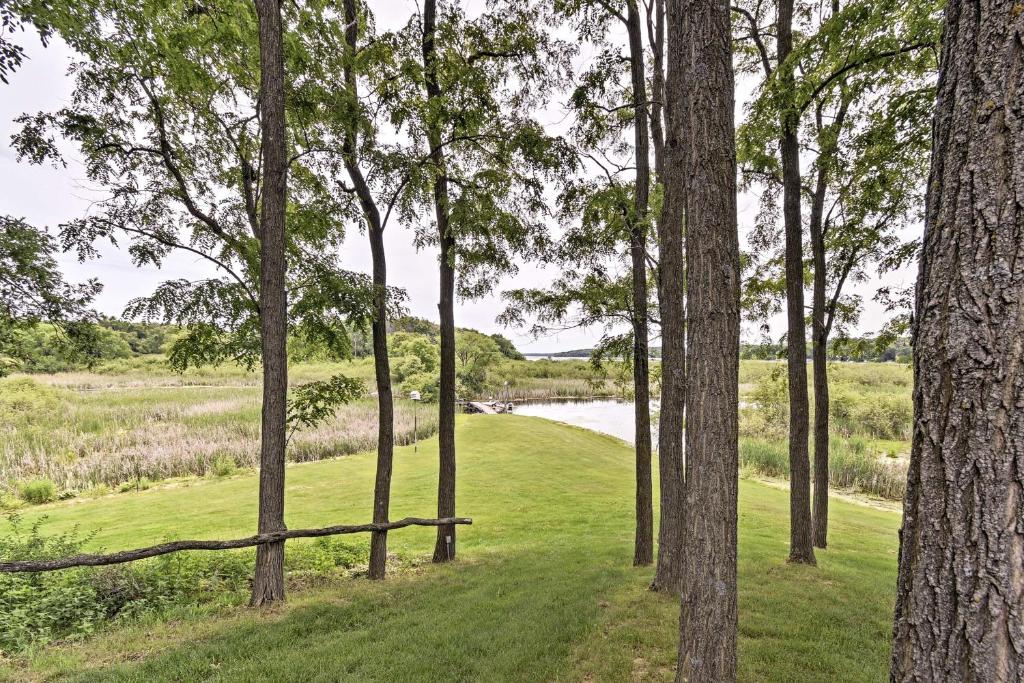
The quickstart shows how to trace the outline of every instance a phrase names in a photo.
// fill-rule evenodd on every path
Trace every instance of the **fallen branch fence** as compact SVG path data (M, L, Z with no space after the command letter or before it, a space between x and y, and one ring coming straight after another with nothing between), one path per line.
M204 550L228 550L274 543L296 538L306 538L370 532L387 531L412 526L426 526L430 527L473 524L471 519L454 517L437 519L423 518L406 518L392 522L332 526L320 528L290 530L261 534L239 539L227 540L186 540L169 542L148 547L105 554L84 554L48 560L29 560L0 562L0 572L8 573L29 572L45 572L77 567L101 566L125 563L181 551Z

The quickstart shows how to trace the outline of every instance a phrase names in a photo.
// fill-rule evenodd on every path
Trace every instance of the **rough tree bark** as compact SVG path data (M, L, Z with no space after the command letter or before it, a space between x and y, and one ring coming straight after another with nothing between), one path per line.
M729 5L713 0L671 0L669 14L669 119L680 132L681 167L671 172L684 174L684 207L686 224L687 386L685 482L685 544L677 681L734 682L736 673L737 605L738 386L740 315L739 253L736 200L736 162L734 132L734 83Z
M789 410L790 510L790 562L815 564L812 540L808 431L809 411L806 360L800 165L799 160L798 114L794 106L783 114L780 123L780 147L783 182L783 215L785 238L785 268L787 311L787 346ZM777 32L778 62L782 81L790 91L794 88L792 67L783 65L793 46L792 31L794 0L780 0L778 5Z
M427 135L430 154L435 174L433 195L440 250L439 270L440 290L439 304L440 332L439 448L438 517L454 517L456 488L455 412L456 390L456 365L454 309L455 281L455 241L449 223L449 192L444 153L438 124L430 122ZM442 95L437 76L435 37L437 0L426 0L424 4L422 48L425 87L428 101L439 99ZM433 558L434 563L450 561L456 556L456 526L438 527Z
M664 144L665 138L663 117L665 97L665 67L664 63L665 17L665 0L657 0L647 5L648 13L647 17L649 40L652 56L652 87L650 108L651 138L654 150L655 170L660 182L663 182L664 169Z
M933 148L913 334L914 362L914 432L901 538L891 679L897 681L1024 681L1024 46L1024 14L1013 0L978 2L950 1L947 6L933 134Z
M633 370L635 402L635 464L636 486L635 506L636 516L634 566L649 565L653 559L653 499L652 495L650 401L649 378L647 251L646 247L650 173L647 89L645 74L645 53L643 48L641 19L636 0L629 0L627 4L627 31L630 49L631 80L633 93L634 131L636 177L631 235L632 285Z
M281 13L278 0L255 0L259 25L260 67L260 99L263 178L260 229L260 315L263 379L259 492L258 533L263 534L285 531L284 502L286 427L287 367L286 345L287 323L285 240L286 193L288 163L287 159ZM250 604L258 606L284 600L284 541L258 546Z
M684 229L684 205L685 167L682 157L685 132L678 104L684 96L679 70L680 54L675 54L674 75L657 91L662 102L675 101L677 106L664 106L666 117L665 141L660 154L656 153L656 163L664 188L662 214L657 225L659 248L659 305L662 333L662 375L659 432L660 515L657 564L651 590L680 593L682 586L684 503L684 465L683 438L686 392L686 356ZM664 36L663 18L660 12L656 19L655 36ZM672 40L671 49L680 50L682 45ZM666 81L655 72L655 82ZM672 25L678 27L679 16L674 14L676 23Z
M375 377L378 400L378 439L373 511L373 523L388 522L394 446L393 401L387 342L387 282L386 259L383 237L384 228L376 202L359 165L356 130L353 125L346 133L343 143L343 155L346 169L357 195L366 225L371 249L372 269L372 283L374 289L372 335ZM386 571L387 530L372 532L368 575L372 579L384 579ZM357 53L358 15L355 0L345 0L346 42L352 60ZM352 98L357 99L357 81L352 62L348 61L345 68L345 82Z

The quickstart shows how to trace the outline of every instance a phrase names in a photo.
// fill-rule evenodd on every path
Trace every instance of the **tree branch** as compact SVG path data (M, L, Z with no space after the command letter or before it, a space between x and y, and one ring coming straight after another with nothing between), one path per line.
M805 111L830 84L848 72L866 65L874 61L893 57L921 49L934 47L933 43L915 43L900 48L869 55L853 62L849 62L831 74L815 88L805 101L800 105L799 110L801 114Z
M245 538L222 541L216 540L187 540L170 542L148 547L106 554L84 554L49 560L32 560L0 562L0 572L9 573L52 571L76 567L101 566L125 563L181 551L200 550L229 550L275 543L295 538L322 537L326 536L392 530L412 526L433 526L466 525L473 524L470 518L405 518L399 521L353 525L340 525L320 528L291 530L260 534Z
M766 77L770 77L772 72L771 64L766 47L757 24L756 19L753 14L744 8L737 6L732 6L732 11L741 15L746 18L750 26L750 31L749 36L754 42L758 50Z

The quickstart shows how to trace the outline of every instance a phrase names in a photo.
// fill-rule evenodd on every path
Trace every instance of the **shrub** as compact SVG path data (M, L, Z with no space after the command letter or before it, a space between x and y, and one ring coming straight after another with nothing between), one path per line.
M831 487L856 490L889 499L899 499L903 497L907 475L906 464L871 451L865 439L856 437L851 439L831 439L830 445L829 482ZM768 477L789 478L788 446L784 440L775 441L753 438L743 438L740 442L740 464L743 469Z
M225 477L234 474L237 470L237 466L233 458L228 455L220 455L211 463L211 470L215 477Z
M18 492L20 497L27 502L33 504L41 504L51 502L57 499L57 489L54 483L48 479L44 478L39 478L18 484Z
M883 439L909 439L912 420L912 406L910 402L892 397L876 397L859 408L856 419L871 436Z
M771 372L763 375L757 379L751 397L756 411L762 419L762 423L765 428L773 432L782 433L787 429L789 415L788 400L788 383L782 367L777 367Z
M55 388L41 384L28 377L17 377L0 379L0 409L26 415L37 415L42 412L49 412L57 409L63 393Z
M162 617L174 608L189 605L236 605L245 602L254 562L253 549L239 551L206 553L175 553L133 563L96 568L83 568L28 574L0 574L0 653L16 653L57 639L83 638L111 621L125 621L149 616ZM322 576L364 568L368 560L368 538L324 538L311 542L291 542L288 547L285 564L291 581L304 575ZM93 538L74 532L49 537L40 532L44 517L26 529L17 515L8 516L11 533L0 537L0 560L36 560L79 554Z

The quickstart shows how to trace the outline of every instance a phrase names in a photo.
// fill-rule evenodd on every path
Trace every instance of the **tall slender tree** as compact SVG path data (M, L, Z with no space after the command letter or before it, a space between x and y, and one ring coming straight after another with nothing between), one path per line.
M627 0L626 25L629 46L634 136L634 155L636 162L635 187L633 212L634 218L630 233L632 288L634 395L635 422L637 426L635 474L636 478L635 512L636 520L633 565L647 565L653 561L653 498L652 489L649 366L648 291L647 273L648 255L648 215L651 171L650 167L649 102L645 72L647 54L643 46L641 17L636 0Z
M261 141L263 184L260 229L260 330L263 372L258 533L272 533L285 530L284 507L287 400L287 299L285 283L286 262L285 255L287 173L288 169L285 116L283 37L280 0L254 0L259 24ZM250 604L256 606L284 600L284 541L258 546Z
M439 384L439 453L438 516L443 518L455 515L456 475L455 424L456 383L454 302L455 296L455 239L450 227L449 187L441 132L433 120L426 127L428 146L432 164L436 174L433 184L433 197L439 252L440 379ZM422 51L424 78L428 109L432 105L436 106L442 95L438 79L436 42L437 0L426 0L423 9ZM444 562L454 559L455 547L455 526L438 527L433 562Z
M657 568L651 587L656 590L678 592L682 591L685 517L684 458L683 438L687 395L686 338L685 183L683 151L688 131L680 105L685 95L678 90L684 84L677 64L670 91L667 83L659 85L662 71L658 64L664 35L664 3L659 1L655 5L655 98L666 103L665 140L660 145L655 134L656 166L664 187L662 213L657 226L659 257L658 299L662 333L661 400L659 423L660 520ZM666 106L670 97L676 104Z
M777 258L773 188L782 183L777 154L780 121L788 113L795 113L801 130L801 156L812 162L802 184L809 200L808 224L812 298L811 312L814 391L814 465L813 544L826 547L828 522L829 440L828 343L833 334L842 335L860 316L862 298L848 291L851 284L866 282L871 265L883 273L905 265L917 247L900 239L901 230L918 217L929 142L926 110L930 105L938 22L936 3L926 0L907 3L888 0L828 0L807 5L812 11L802 25L803 38L786 59L799 73L787 81L772 67L771 38L764 30L766 5L754 2L736 8L738 44L749 46L740 62L742 69L764 73L765 80L739 132L740 155L746 179L764 186L768 202L749 237L754 249L761 252L747 281L748 301L756 315L764 317L777 311L785 280L785 258ZM889 338L901 328L903 317L898 315L880 331Z
M892 681L1018 681L1024 678L1024 493L1024 217L1024 118L1021 37L1024 33L1024 14L1012 0L978 3L951 0L947 5L934 124L932 160L913 329L914 367L914 431L900 546L891 677Z
M789 407L790 521L790 562L815 564L812 539L809 454L808 449L809 401L807 383L803 253L799 143L799 118L790 101L781 114L780 136L781 166L783 197L783 219L785 239L785 268L787 323L787 351ZM794 65L786 60L793 48L793 26L794 0L779 0L777 22L777 46L781 87L784 92L794 90Z
M644 46L644 21L637 0L608 2L601 0L564 0L556 4L557 9L572 21L580 37L589 38L604 51L596 66L585 74L570 101L578 116L576 135L581 155L605 174L609 187L588 186L593 190L591 208L613 199L601 229L621 222L625 232L616 239L623 241L628 254L631 294L624 311L629 315L629 348L620 350L632 360L634 404L636 476L634 566L653 562L653 495L652 491L649 345L650 325L648 273L653 263L649 210L651 201L651 147L653 143L657 163L663 140L660 99L649 95L647 61L654 54L654 85L660 87L662 63L653 15L655 7L648 7L648 48ZM561 279L562 295L574 290L578 301L586 309L585 299L593 294L598 280L604 280L609 293L618 289L617 276L607 273L604 248L586 249L589 241L581 230L566 242L561 254L573 269L584 251L595 257L580 278ZM632 127L632 145L629 163L612 163L604 146L610 144L613 156L627 149L620 137L627 125ZM623 197L618 174L631 169L634 177L631 196ZM608 38L616 28L625 29L628 54L620 55L621 46ZM562 198L571 201L583 196L583 184L568 190ZM625 338L612 336L607 340L618 347ZM613 92L613 98L625 92L620 101L605 102ZM539 293L541 301L554 292ZM628 73L621 73L622 64L628 65ZM552 302L563 297L555 296L546 300ZM585 313L583 320L594 319ZM584 226L596 224L585 220Z
M735 681L736 675L737 604L738 385L740 314L740 284L736 197L736 163L734 129L734 90L729 7L714 0L670 0L667 92L668 148L678 145L681 153L668 152L673 163L666 163L667 191L682 186L686 225L687 371L685 506L685 544L677 681L698 682Z
M161 284L153 294L130 301L126 315L180 324L186 332L170 347L170 362L175 369L232 361L252 368L265 359L263 434L259 528L282 528L287 377L283 349L288 332L343 356L349 348L344 309L365 311L369 288L364 276L337 270L330 255L341 243L344 199L314 156L295 150L295 132L281 108L297 113L293 85L286 99L282 59L298 74L308 64L315 37L304 28L319 10L275 5L257 6L248 0L225 0L191 11L159 2L24 2L17 7L35 24L47 26L84 57L76 64L74 96L65 108L19 118L22 128L13 140L20 157L36 162L63 163L55 136L77 143L88 179L108 192L85 216L61 225L61 238L84 258L96 255L96 240L123 243L135 264L160 266L172 251L202 258L216 275L201 279L173 279ZM272 544L261 551L252 596L255 605L283 598L282 548ZM282 25L290 25L288 49L281 42ZM343 378L330 386L351 387ZM292 405L299 408L303 397L293 397Z
M494 277L517 269L512 255L530 256L547 243L547 232L539 216L546 210L542 187L571 162L560 140L547 135L532 115L539 100L559 81L567 67L568 44L554 39L545 28L548 18L542 3L495 2L480 17L469 17L457 3L429 0L423 6L422 25L410 24L407 34L416 38L422 72L414 135L426 147L424 172L414 183L424 205L429 206L434 219L428 231L420 232L420 241L439 244L440 324L439 450L438 512L441 517L455 516L456 462L454 420L456 389L454 302L457 294L471 298L492 289ZM438 527L433 559L436 563L452 560L456 553L456 527Z
M356 0L344 0L346 58L344 64L344 93L350 110L344 126L341 146L345 167L361 209L371 248L373 295L372 340L378 409L378 443L373 505L373 522L388 522L393 464L394 432L393 400L387 334L388 314L386 254L384 244L384 229L387 221L382 216L375 196L361 166L359 133L362 128L356 66L358 55L358 37L362 18L358 10ZM369 573L370 579L383 579L386 573L387 531L376 531L371 534Z

